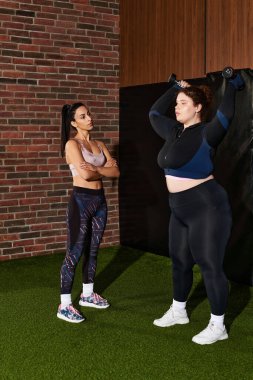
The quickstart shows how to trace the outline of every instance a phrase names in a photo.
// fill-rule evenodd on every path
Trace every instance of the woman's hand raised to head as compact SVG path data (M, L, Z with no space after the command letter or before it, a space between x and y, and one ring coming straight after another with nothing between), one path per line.
M180 86L184 88L189 87L190 87L190 84L187 82L183 80L180 80L179 83Z

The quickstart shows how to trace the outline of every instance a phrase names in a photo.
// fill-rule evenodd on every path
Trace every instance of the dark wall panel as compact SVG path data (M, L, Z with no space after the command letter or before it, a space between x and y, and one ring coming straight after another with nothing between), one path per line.
M207 72L216 71L221 69L224 67L229 65L235 68L253 68L253 51L252 47L253 35L253 0L206 0L206 68Z
M168 196L163 171L157 166L157 155L164 142L153 131L148 118L148 111L153 103L168 87L167 82L147 85L122 88L120 95L121 99L120 118L120 147L119 151L121 167L121 175L119 183L119 199L121 244L168 256L168 227L169 215ZM215 173L218 180L228 191L231 201L234 223L232 234L226 255L225 264L226 271L230 279L253 285L253 152L253 106L253 86L252 82L253 74L251 70L242 70L242 74L247 83L247 89L238 93L237 97L235 118L226 137L218 149L215 160ZM216 100L212 112L214 114L223 93L225 85L220 73L213 73L204 78L189 80L194 84L208 83L214 91Z
M121 175L119 183L120 209L119 207L120 218L121 244L127 245L154 252L163 253L167 252L167 242L168 238L167 234L168 220L167 190L164 181L163 172L157 165L156 158L163 141L155 134L151 128L148 117L149 108L153 101L160 93L166 89L166 84L130 87L121 89L120 128L120 145L119 150Z
M193 78L199 76L203 76L205 72L205 0L122 0L120 6L120 80L121 86L135 85L158 82L166 80L168 73L175 72L181 77Z
M182 78L192 78L204 76L208 72L217 71L228 65L238 68L252 68L253 62L253 51L251 47L253 38L253 0L126 0L122 0L120 6L120 80L121 86L128 86L159 82L166 80L168 73L175 72Z

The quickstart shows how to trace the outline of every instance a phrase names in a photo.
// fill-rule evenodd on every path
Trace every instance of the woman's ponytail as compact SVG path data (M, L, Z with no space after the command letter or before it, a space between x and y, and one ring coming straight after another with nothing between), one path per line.
M70 132L70 122L69 113L71 106L72 105L66 104L62 107L62 118L61 137L61 153L62 157L64 156L65 146L68 140L69 140Z
M64 156L65 148L65 146L70 137L71 126L72 128L71 122L75 120L75 113L77 109L78 108L82 106L86 108L85 104L81 103L78 102L71 105L67 104L65 104L62 108L62 116L61 137L61 153L62 157Z

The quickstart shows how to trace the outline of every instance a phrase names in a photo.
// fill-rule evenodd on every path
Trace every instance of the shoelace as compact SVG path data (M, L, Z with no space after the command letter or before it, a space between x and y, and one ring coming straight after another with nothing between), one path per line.
M173 311L173 307L171 306L168 311L164 313L164 316L170 314L168 313L172 313L172 316L174 314Z
M103 298L103 297L98 294L94 292L90 295L92 296L86 297L83 298L89 298L93 299L97 302L107 302L107 300Z
M218 326L214 324L216 323L210 321L207 328L206 329L206 330L210 329L212 332L220 332L221 330L221 332L225 329Z
M75 314L79 316L80 318L81 316L78 310L74 308L74 307L70 305L69 308L69 310L73 313L71 314Z
M96 293L92 294L94 295L95 300L100 301L106 302L104 301L106 301L103 297Z

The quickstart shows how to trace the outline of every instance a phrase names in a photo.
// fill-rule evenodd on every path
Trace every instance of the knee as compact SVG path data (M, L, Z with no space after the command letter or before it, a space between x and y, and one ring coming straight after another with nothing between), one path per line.
M190 272L192 272L192 270L194 263L192 262L186 262L179 260L173 260L173 271L180 272L186 274Z
M62 270L62 271L66 270L70 271L74 271L77 265L78 261L75 257L73 257L67 256L64 261L63 263Z
M217 280L223 278L221 279L226 279L225 272L224 274L223 268L205 267L206 266L202 267L200 265L200 269L203 276L206 280Z

